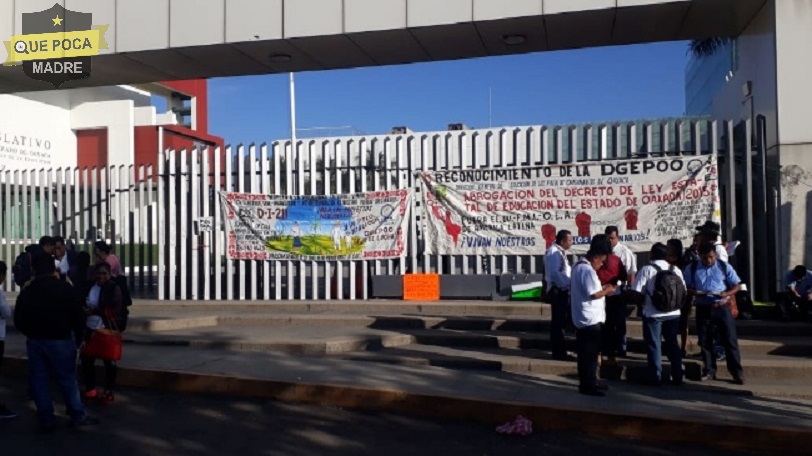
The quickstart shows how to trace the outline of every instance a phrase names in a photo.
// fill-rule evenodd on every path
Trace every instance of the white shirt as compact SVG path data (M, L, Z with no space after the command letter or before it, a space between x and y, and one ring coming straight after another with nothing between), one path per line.
M651 318L671 317L680 315L680 309L670 312L662 312L657 310L653 305L651 301L651 296L654 292L655 282L655 278L658 272L652 265L646 265L638 273L632 286L633 290L644 294L645 298L645 303L643 309L643 316ZM670 270L672 266L663 260L657 260L652 262L664 270ZM673 267L673 272L680 277L684 285L684 280L682 272L678 267Z
M548 288L556 287L565 290L570 289L571 277L571 267L567 258L564 250L559 244L554 244L545 252L544 263L544 275Z
M613 253L620 258L621 262L624 266L628 274L637 273L637 268L636 255L627 247L623 244L619 242L613 249Z
M5 340L6 332L6 322L12 318L12 312L10 307L6 300L4 292L0 289L0 341Z
M295 237L297 237L301 235L301 230L299 226L293 226L291 229L291 235Z
M68 260L68 256L66 252L65 254L61 260L57 260L57 270L59 270L62 274L66 274L69 272L69 268L70 266Z
M87 306L92 309L98 309L99 305L100 293L101 289L100 289L99 285L94 285L91 289L89 293L88 297L86 301ZM88 329L95 330L104 328L104 324L101 316L95 315L90 315L87 319L86 325Z
M605 322L606 317L605 308L605 298L593 299L590 296L601 291L602 287L596 272L588 262L580 261L572 269L572 277L570 294L571 298L571 309L573 324L579 329Z
M729 256L727 250L724 246L719 240L715 244L715 250L717 254L717 258L725 262L729 262Z

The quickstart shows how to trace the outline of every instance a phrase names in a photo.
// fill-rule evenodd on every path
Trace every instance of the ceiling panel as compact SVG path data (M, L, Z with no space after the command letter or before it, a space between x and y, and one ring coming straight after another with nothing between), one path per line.
M335 35L337 36L319 37L313 37L288 40L292 45L308 55L324 67L328 69L357 67L374 65L376 63L358 47L354 42L344 35Z
M545 15L544 18L548 41L548 50L557 50L572 49L604 45L610 43L612 32L612 27L615 15L615 9L608 9L577 13L571 13L551 15Z
M246 74L258 74L270 72L271 68L267 63L264 65L250 56L240 51L236 48L230 45L220 45L216 46L209 46L178 49L178 52L189 58L199 62L208 62L208 66L212 68L213 73L212 77L237 75Z
M151 82L172 79L172 75L168 73L162 72L137 61L130 59L127 54L109 54L92 58L92 65L91 76L87 80L79 81L73 81L66 83L66 87L75 87L124 84L136 82ZM162 52L164 51L146 51L151 53Z
M394 30L387 31L353 34L349 36L355 43L379 65L400 64L427 60L430 58L411 33L407 30Z
M232 43L231 46L260 62L266 62L271 72L293 72L323 70L322 66L308 55L289 43L287 40L276 40L272 41L260 41L237 43ZM271 62L270 55L284 55L292 57L289 62Z
M755 16L767 2L767 0L717 0L712 2L706 1L693 1L687 13L685 21L676 39L694 39L718 36L735 36L741 33Z
M682 2L656 6L640 6L632 8L617 8L611 43L615 45L637 43L649 41L669 41L675 39L690 6L690 2Z
M543 18L539 16L497 21L487 21L475 23L489 55L505 55L523 52L535 52L547 50L547 42ZM511 35L522 35L526 40L525 44L513 45L506 44L504 38Z
M449 60L470 57L481 57L487 55L487 51L482 42L475 25L471 24L462 24L411 29L412 33L429 55L432 60Z

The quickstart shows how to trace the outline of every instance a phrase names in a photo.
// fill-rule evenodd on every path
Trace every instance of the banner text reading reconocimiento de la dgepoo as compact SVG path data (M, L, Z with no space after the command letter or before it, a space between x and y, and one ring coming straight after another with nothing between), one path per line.
M426 254L537 255L552 244L559 229L571 230L575 238L574 252L581 253L585 251L593 235L604 232L606 226L615 225L620 228L621 240L635 251L648 250L653 243L675 238L690 242L696 226L708 220L719 222L721 215L718 184L718 170L715 156L606 162L509 169L492 169L426 172L421 174L424 185L423 197L428 211Z

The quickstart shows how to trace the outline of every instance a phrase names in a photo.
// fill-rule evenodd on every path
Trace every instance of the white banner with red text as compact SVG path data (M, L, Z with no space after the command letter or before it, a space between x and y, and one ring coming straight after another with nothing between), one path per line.
M331 196L285 196L220 192L221 206L226 228L228 258L235 260L308 260L319 261L344 260L386 259L403 257L406 252L407 215L412 206L414 195L413 190L395 190Z
M718 182L718 168L715 156L593 162L521 168L428 171L421 173L423 199L427 213L425 253L449 255L540 255L553 244L557 231L569 230L574 236L573 253L585 253L594 234L604 233L606 226L618 226L621 241L635 252L648 251L654 243L676 238L690 245L697 226L709 220L719 223L721 218Z

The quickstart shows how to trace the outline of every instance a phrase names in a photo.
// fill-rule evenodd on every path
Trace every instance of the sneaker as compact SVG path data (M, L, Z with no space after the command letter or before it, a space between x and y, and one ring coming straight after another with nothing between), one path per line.
M5 406L4 405L0 405L0 419L12 419L17 417L18 415L10 410Z
M746 381L746 380L743 374L741 374L733 376L733 383L737 384L738 385L744 385Z
M80 419L76 420L72 420L70 423L70 427L77 428L94 425L100 424L100 420L98 418L92 417L88 415L84 415L84 417Z
M715 373L703 373L700 379L700 381L704 382L707 381L712 380L716 380L716 376Z

